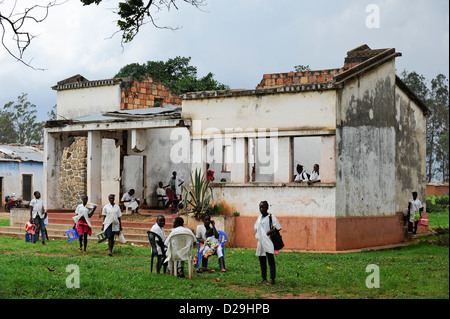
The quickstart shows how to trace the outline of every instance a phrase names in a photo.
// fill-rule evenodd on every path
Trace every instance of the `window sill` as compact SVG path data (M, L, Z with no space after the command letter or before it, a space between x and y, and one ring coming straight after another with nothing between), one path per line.
M259 182L243 183L221 182L211 182L209 185L214 188L215 187L327 187L329 188L336 187L336 183L314 183L310 185L306 183L293 183L295 182L287 183L283 183Z

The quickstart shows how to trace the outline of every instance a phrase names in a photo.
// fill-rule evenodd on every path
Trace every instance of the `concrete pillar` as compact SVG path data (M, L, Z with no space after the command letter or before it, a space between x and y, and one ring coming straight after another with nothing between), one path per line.
M247 164L248 160L247 155L247 143L248 143L246 138L234 138L232 145L234 145L233 160L231 167L231 183L243 183L247 182L247 177L248 173L247 170L248 166Z
M89 198L89 202L95 203L99 206L103 205L101 201L102 191L101 183L102 161L102 142L101 131L88 131L87 156L87 194ZM116 198L116 202L121 199Z
M44 131L44 151L43 174L43 188L40 192L46 209L59 209L63 208L63 200L59 184L60 174L60 165L64 148L71 144L72 139L63 134L57 133L50 133L46 128Z
M146 146L147 130L145 129L135 129L131 130L131 149L135 152L139 152L137 153L144 151Z
M203 162L206 158L206 150L205 141L201 139L191 139L191 159L192 157L191 166L191 172L195 173L195 169L203 171L204 173Z
M293 153L293 145L291 137L278 137L278 148L276 154L273 155L278 158L277 163L277 167L274 167L274 182L281 183L287 183L292 181Z

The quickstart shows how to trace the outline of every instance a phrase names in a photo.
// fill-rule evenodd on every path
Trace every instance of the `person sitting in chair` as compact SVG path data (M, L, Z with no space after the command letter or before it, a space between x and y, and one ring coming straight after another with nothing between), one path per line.
M166 241L165 232L163 228L165 225L165 218L163 215L159 215L158 214L156 223L151 227L150 231L155 233L156 234L160 237L162 241L162 245L164 245L165 239ZM166 248L162 248L158 243L157 246L157 250L158 254L157 261L157 272L158 274L162 266L164 266L164 271L165 271L167 267L167 263L164 263L164 260Z
M196 232L196 236L199 243L204 244L208 241L207 235L207 230L211 229L214 237L217 239L219 238L219 234L215 227L215 223L208 214L203 215L203 225L197 226ZM215 252L218 258L221 273L226 271L224 263L224 259L223 255L222 246L218 245ZM202 259L202 267L206 269L207 260L203 254Z
M184 247L170 247L169 244L172 237L173 236L177 234L187 234L192 236L193 240L194 244L195 243L197 239L195 237L193 233L189 228L185 228L184 225L184 221L182 217L176 217L173 222L173 228L171 232L165 241L164 245L168 248L166 252L167 257L164 262L168 262L172 257L173 252L172 249L179 250L177 249L181 249ZM178 264L177 269L177 277L184 277L184 261L180 261Z
M162 209L165 209L166 207L166 202L168 199L167 195L162 182L159 182L159 186L156 190L156 194L157 196L158 202L157 206L159 206L159 202L161 201L163 205Z
M135 199L134 197L135 191L134 189L130 189L129 192L123 194L121 201L124 205L126 208L130 208L132 213L141 214L138 212L139 206L139 199Z

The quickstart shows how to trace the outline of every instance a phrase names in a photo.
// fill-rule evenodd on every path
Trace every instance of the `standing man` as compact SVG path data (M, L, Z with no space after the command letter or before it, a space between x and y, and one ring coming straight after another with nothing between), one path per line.
M121 219L122 214L119 205L114 203L115 199L115 195L111 193L108 197L109 203L104 206L102 210L103 219L103 223L102 230L104 230L105 234L108 238L108 245L109 251L108 255L112 257L112 252L114 245L114 236L119 235L122 230Z
M421 202L417 197L418 193L415 191L411 193L413 197L409 200L408 207L409 218L408 227L408 232L413 232L413 235L415 238L417 230L418 226L418 222L420 221L421 215L422 210L423 212L423 207Z
M29 205L30 207L30 221L36 225L36 231L33 237L33 243L35 244L37 239L39 241L39 231L41 231L42 240L42 244L45 245L46 230L45 228L44 221L47 215L44 208L43 202L41 199L41 195L39 191L35 191L34 194L35 198L31 200Z
M177 176L177 172L175 171L174 170L172 178L170 180L168 185L163 188L170 187L174 192L176 197L179 195L181 195L181 186L184 182L184 180Z

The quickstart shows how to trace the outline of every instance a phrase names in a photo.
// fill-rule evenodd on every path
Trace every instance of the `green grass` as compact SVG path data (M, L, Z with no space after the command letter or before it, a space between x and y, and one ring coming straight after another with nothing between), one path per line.
M26 243L24 239L20 239L0 236L0 299L31 299L35 298L50 299L162 299L226 299L287 298L400 299L430 298L449 299L449 248L432 244L431 240L423 240L418 243L396 249L333 254L284 252L275 257L277 266L277 284L271 288L255 284L260 280L258 260L253 249L226 249L226 257L227 273L218 273L218 263L215 257L209 262L215 273L194 274L194 279L172 277L164 274L150 273L150 249L146 247L138 247L130 245L115 246L113 257L107 257L107 244L89 241L87 255L78 251L78 242L55 240L46 245ZM366 271L366 267L371 264L378 265L380 273L380 288L366 288L366 279L371 273ZM66 288L66 278L72 274L65 269L70 265L78 266L80 274L80 288ZM430 217L430 224L435 222L433 213ZM448 212L445 223L448 227Z

